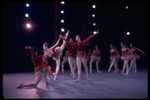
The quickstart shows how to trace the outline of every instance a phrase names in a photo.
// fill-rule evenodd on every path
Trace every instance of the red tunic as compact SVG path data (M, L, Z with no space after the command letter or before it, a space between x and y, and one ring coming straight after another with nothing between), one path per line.
M115 50L112 52L110 52L112 57L119 55L115 52Z
M41 59L43 56L44 55L39 56L38 57L32 49L30 49L31 56L31 60L33 64L35 69L38 68L42 67L41 66Z
M74 42L72 42L66 41L66 47L68 51L67 55L68 57L72 57L75 58L76 56L76 51L75 47L72 46Z
M93 55L99 57L100 55L100 53L95 50L94 49Z
M125 51L122 51L123 56L127 56L129 53L130 52L126 49Z

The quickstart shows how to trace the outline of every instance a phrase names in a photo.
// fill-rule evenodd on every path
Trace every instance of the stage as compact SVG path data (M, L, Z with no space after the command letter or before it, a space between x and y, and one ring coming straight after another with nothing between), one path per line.
M72 79L70 75L70 70L64 72L66 73L62 74L59 70L58 78L54 83L53 79L53 75L51 74L49 82L49 86L48 84L46 87L44 78L42 76L42 79L36 88L28 88L16 89L16 87L22 83L25 84L33 82L35 77L34 72L18 73L7 74L3 74L3 97L6 99L10 98L13 99L40 99L47 98L51 99L60 98L64 99L73 98L77 99L79 98L83 98L88 99L86 98L92 99L96 98L103 99L101 98L108 99L123 99L125 98L130 99L128 98L135 99L143 99L148 98L148 71L145 69L141 69L143 70L137 69L138 73L132 73L130 72L128 76L122 75L121 76L121 72L117 73L113 73L112 74L113 70L109 73L105 70L101 70L100 69L101 73L98 73L94 70L92 74L89 74L90 81L89 82L86 78L85 72L83 69L80 81L81 82L74 82L75 79ZM77 79L77 70L75 73Z

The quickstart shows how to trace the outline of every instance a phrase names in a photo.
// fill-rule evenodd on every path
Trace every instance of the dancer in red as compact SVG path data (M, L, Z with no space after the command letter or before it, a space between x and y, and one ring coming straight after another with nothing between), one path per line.
M126 69L126 73L123 75L128 75L129 66L128 65L129 60L133 59L132 58L131 54L132 54L131 50L122 43L124 42L121 42L121 46L122 48L121 49L122 53L122 57L121 58L124 62L123 69L121 74L123 74L125 69Z
M131 71L137 73L136 59L140 59L140 56L136 53L136 49L137 50L143 53L144 56L146 54L141 50L136 47L133 46L132 43L130 45L131 49L133 56L132 54L132 58L128 72L131 70ZM131 68L132 68L133 69L131 69Z
M89 80L88 73L88 69L86 61L85 63L86 57L86 53L84 49L85 49L85 47L89 41L90 40L97 34L99 33L99 30L97 30L97 32L87 38L86 40L82 41L81 42L81 38L80 35L77 35L76 37L76 41L78 41L71 44L69 45L71 45L75 48L77 53L76 62L77 67L78 71L78 77L75 81L77 82L80 81L81 71L81 66L82 62L85 69L87 80ZM68 41L66 39L63 40Z
M64 62L65 64L68 60L68 51L66 51L65 56L64 55L63 60L61 64L62 69L62 73L64 73Z
M72 38L70 38L69 41L66 41L66 47L68 51L68 60L71 72L71 73L72 78L76 78L75 77L74 69L76 68L75 57L76 59L76 52L75 47L72 46L74 42ZM62 38L64 39L63 36Z
M98 47L99 46L95 45L95 50L93 50L93 51L90 62L90 75L92 72L92 64L95 60L96 64L96 68L98 73L102 73L99 71L98 65L101 59L100 52L98 49Z
M111 62L110 60L110 66L108 70L109 73L113 65L115 66L115 70L114 73L118 73L116 72L119 71L118 66L118 62L120 58L120 54L119 53L115 48L116 47L112 45L114 44L110 44L110 49L111 47L110 52L111 57L110 55Z
M42 59L43 55L39 56L37 56L37 51L36 49L36 53L32 50L35 49L30 47L30 46L25 46L25 49L29 49L31 53L32 57L31 55L31 60L33 64L35 69L34 68L36 77L34 83L26 84L25 85L23 84L20 85L16 88L30 87L36 87L40 81L41 80L42 72L42 68L44 68L49 72L54 75L57 75L54 73L49 69L48 68L46 64L44 63L46 62L41 62L41 57Z

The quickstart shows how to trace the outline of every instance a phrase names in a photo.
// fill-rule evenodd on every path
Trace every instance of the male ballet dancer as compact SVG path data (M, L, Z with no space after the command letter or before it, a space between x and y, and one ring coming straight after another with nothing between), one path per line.
M86 61L85 63L86 57L85 47L89 41L90 40L97 34L99 33L99 30L97 30L96 33L93 34L83 41L81 41L81 39L80 35L76 35L76 38L75 38L77 42L75 42L71 45L76 49L77 54L76 61L76 63L78 71L78 77L75 81L77 82L80 81L81 71L81 66L82 62L85 69L87 80L89 80L88 73L88 69ZM63 40L68 41L66 39Z
M64 62L65 64L68 60L68 51L66 51L65 56L64 55L63 60L61 64L62 69L62 73L64 73Z
M44 68L49 72L55 76L56 74L51 71L47 66L47 64L46 66L44 61L42 64L41 59L43 56L44 55L38 56L37 57L37 52L36 48L32 48L29 46L25 46L25 49L29 49L31 54L31 60L34 66L35 75L36 75L34 83L24 84L22 84L15 88L31 87L36 87L37 86L41 79L42 73L42 69ZM34 51L35 49L35 53Z
M137 50L143 53L144 56L146 54L141 50L136 47L134 47L132 43L130 45L131 49L133 56L132 54L132 58L128 72L130 71L130 70L136 73L137 73L136 59L140 59L140 56L136 53L136 49ZM132 68L133 69L131 69L131 68Z
M92 72L92 64L95 60L97 72L100 73L101 73L99 70L98 65L101 59L100 52L98 49L98 47L99 46L95 45L95 50L93 50L93 51L90 62L90 75Z
M111 47L110 52L110 61L111 59L110 63L111 61L110 66L108 70L109 73L111 69L114 64L115 69L114 73L118 73L116 72L119 71L118 66L118 62L120 58L120 54L119 53L115 48L112 43L111 45L110 43L110 49Z

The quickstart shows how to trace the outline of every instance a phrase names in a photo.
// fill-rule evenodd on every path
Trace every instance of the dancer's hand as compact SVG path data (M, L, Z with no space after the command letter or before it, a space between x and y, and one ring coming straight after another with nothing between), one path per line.
M53 73L53 75L58 75L55 73Z
M25 46L25 49L31 49L31 47L29 46Z
M60 33L59 38L62 38L63 40L63 37Z
M97 30L95 34L98 34L99 32L99 30Z

